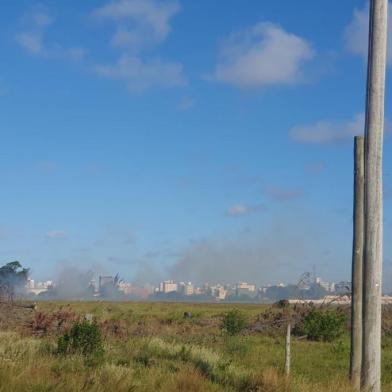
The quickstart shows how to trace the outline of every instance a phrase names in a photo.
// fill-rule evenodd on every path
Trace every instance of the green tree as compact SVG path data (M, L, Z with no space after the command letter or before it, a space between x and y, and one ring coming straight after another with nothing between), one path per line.
M29 269L23 267L19 261L14 261L3 265L5 266L0 267L0 296L3 297L13 298L14 295L17 290L25 286L28 277Z

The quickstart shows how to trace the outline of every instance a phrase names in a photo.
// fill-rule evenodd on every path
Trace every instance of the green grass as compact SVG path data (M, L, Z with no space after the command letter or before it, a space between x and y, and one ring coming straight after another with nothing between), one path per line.
M351 391L347 378L349 358L349 338L347 333L337 342L314 342L292 339L292 374L289 380L283 376L284 354L284 337L279 334L272 335L248 330L238 336L227 336L220 328L223 315L234 307L228 304L133 303L82 302L38 302L38 310L50 315L61 307L69 309L81 316L91 312L103 329L105 354L102 363L98 365L90 365L79 355L62 356L55 353L58 334L53 330L39 337L31 337L31 331L22 326L9 331L0 331L0 391L191 391L283 391L287 392L328 391ZM383 342L383 391L392 391L392 338L385 338ZM250 323L254 322L259 314L266 311L266 305L236 305L246 316ZM194 317L190 319L182 317L185 310L193 313Z

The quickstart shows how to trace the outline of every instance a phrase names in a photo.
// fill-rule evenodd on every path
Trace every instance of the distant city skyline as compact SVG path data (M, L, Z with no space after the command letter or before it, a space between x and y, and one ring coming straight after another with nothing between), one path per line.
M205 282L197 284L187 281L164 280L155 285L150 282L138 283L125 281L118 276L100 275L96 278L92 275L71 279L64 279L56 282L52 280L40 282L29 277L25 286L25 293L19 291L22 295L27 294L35 298L79 299L92 300L96 299L137 300L176 300L187 299L195 301L207 301L211 300L220 301L273 301L279 299L289 299L305 297L309 299L320 299L328 294L341 295L351 295L351 282L344 281L336 282L328 282L317 276L313 276L309 273L303 273L297 282L276 283L259 286L253 283L239 281L235 282Z
M94 270L102 274L118 273L128 281L145 281L146 276L154 276L154 281L180 278L191 281L251 281L258 285L269 282L294 281L302 272L314 269L328 281L349 280L351 271L353 159L353 136L363 132L366 72L367 0L311 2L305 0L264 2L237 0L202 2L195 0L101 0L94 2L41 1L5 1L0 4L0 38L3 62L0 71L0 111L2 138L0 150L1 212L0 223L0 262L18 260L42 280L57 279L65 269ZM392 177L390 85L387 81L385 157L385 238L384 287L392 289L392 211L391 207ZM392 61L392 50L388 51L388 82ZM297 18L300 9L305 17Z

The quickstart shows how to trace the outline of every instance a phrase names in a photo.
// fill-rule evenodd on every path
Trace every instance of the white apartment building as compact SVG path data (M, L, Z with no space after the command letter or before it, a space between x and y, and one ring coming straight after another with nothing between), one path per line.
M256 285L254 284L250 284L246 282L240 282L236 284L236 290L240 290L249 291L253 292L256 291Z
M165 293L175 292L178 291L178 285L172 280L167 280L162 282L161 282L159 286L159 291Z

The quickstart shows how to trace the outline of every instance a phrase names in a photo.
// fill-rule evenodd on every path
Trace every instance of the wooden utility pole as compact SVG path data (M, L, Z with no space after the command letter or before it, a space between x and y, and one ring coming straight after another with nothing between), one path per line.
M290 375L290 371L291 351L291 325L290 321L287 325L286 337L285 344L285 375L288 376Z
M361 135L354 138L354 196L353 219L353 238L352 261L352 287L351 310L351 344L350 367L350 378L355 390L360 390L362 353L362 311L363 267L364 205L364 139Z
M365 133L365 195L364 218L364 275L363 298L363 345L362 368L362 386L365 391L376 392L381 392L381 293L382 261L383 253L382 248L383 226L382 181L382 163L383 141L385 73L386 63L387 29L387 14L388 0L371 0L370 5L368 62Z

